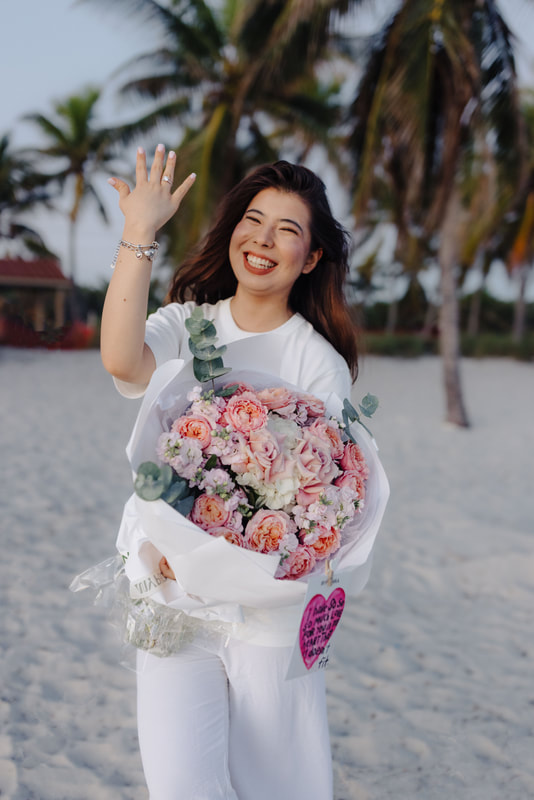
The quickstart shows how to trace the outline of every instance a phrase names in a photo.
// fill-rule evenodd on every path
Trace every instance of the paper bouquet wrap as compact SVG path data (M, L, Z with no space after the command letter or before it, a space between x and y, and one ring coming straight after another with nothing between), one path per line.
M293 641L307 587L306 579L282 580L274 577L280 561L280 555L257 552L234 545L221 536L212 536L163 500L145 501L134 493L126 503L117 540L117 549L123 558L132 598L141 599L180 610L192 618L227 624L232 635L260 644L290 645ZM372 550L389 495L389 487L374 441L360 424L354 423L350 430L363 453L369 469L364 506L344 528L342 544L330 561L336 569L351 570L351 592L356 593L362 589L369 574ZM126 450L134 475L143 462L154 460L158 438L190 404L187 396L198 383L193 374L192 361L173 360L157 369L148 387ZM278 358L279 338L267 334L236 342L228 346L225 363L241 366L215 385L244 382L257 390L278 385L299 391L274 375ZM325 403L328 415L341 419L342 399L331 394L317 397ZM164 554L176 577L176 581L163 579L158 564ZM259 373L257 353L266 354Z

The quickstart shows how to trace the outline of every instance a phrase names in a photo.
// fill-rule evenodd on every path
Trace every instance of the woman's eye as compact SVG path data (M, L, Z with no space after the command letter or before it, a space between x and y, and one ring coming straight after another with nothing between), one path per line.
M246 215L245 219L252 222L257 223L261 222L260 221L259 219L250 215Z
M284 231L285 231L298 235L298 231L295 229L288 227L284 227L280 229Z

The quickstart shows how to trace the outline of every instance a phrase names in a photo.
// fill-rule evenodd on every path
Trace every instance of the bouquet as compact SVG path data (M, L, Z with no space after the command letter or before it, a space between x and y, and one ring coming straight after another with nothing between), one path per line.
M378 402L371 396L365 397L358 410L332 393L315 398L276 377L285 347L283 338L267 332L217 348L215 327L196 309L187 322L193 359L168 361L155 371L144 398L126 451L134 474L134 492L125 505L116 544L131 591L125 605L128 625L137 626L146 640L154 640L154 623L144 624L145 608L176 637L182 636L182 629L202 631L207 621L213 628L258 644L291 645L294 640L310 574L331 565L349 572L352 594L362 590L369 574L373 546L390 490L372 438L361 418L372 414ZM159 566L163 554L177 580L164 579Z
M243 382L205 391L198 384L187 394L188 406L158 438L156 451L159 463L145 462L139 466L135 483L136 493L145 500L161 498L211 536L222 537L235 546L280 557L274 578L298 579L320 568L322 562L340 549L347 526L363 511L369 469L361 449L346 430L346 426L334 417L328 417L324 402L315 397L278 385L257 390ZM371 403L368 397L365 407L367 414Z

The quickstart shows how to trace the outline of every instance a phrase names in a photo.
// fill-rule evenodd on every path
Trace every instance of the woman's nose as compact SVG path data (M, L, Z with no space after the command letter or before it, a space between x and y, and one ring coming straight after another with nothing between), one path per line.
M254 237L255 243L262 247L271 247L273 244L273 233L271 228L267 226L263 226L260 230L257 231Z

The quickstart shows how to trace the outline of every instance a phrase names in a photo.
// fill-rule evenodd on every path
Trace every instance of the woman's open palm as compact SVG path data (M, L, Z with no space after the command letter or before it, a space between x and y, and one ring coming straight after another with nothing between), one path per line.
M176 213L183 198L193 184L196 176L192 173L172 192L176 162L176 154L171 150L165 162L165 149L163 145L157 146L151 168L148 174L145 150L139 148L137 152L136 165L136 184L132 191L125 181L115 177L110 179L110 183L119 193L119 205L128 224L157 231Z

